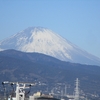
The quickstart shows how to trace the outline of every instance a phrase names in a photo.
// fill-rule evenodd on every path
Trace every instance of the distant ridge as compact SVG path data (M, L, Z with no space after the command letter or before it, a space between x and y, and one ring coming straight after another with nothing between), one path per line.
M32 53L24 52L13 50L6 50L0 52L0 83L1 83L6 80L8 81L19 82L19 81L24 82L44 82L48 84L47 86L50 87L52 83L63 83L64 86L64 83L73 84L74 86L74 80L78 77L80 80L81 84L80 86L84 93L94 93L95 90L99 95L100 91L100 71L100 67L98 66L91 65L79 64L67 62L61 61L53 57L38 53ZM3 88L2 83L0 86Z
M63 38L59 35L46 28L40 27L30 27L26 29L0 42L0 50L14 49L17 50L25 52L34 52L41 53L52 56L53 57L54 57L63 61L68 61L76 63L86 64L91 65L100 65L100 58L96 57L97 56L92 55L85 51L80 49L80 48L73 44L67 40Z

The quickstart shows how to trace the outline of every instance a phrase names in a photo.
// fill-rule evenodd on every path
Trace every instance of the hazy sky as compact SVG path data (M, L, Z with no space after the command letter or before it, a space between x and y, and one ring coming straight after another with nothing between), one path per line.
M98 56L100 59L100 0L0 0L0 41L16 33L29 27L34 26L32 27L39 26L44 27L50 29L55 32L59 34L66 39L92 54Z

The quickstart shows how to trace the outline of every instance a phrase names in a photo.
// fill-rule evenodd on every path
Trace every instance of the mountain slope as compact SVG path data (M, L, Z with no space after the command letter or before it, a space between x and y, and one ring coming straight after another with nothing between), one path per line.
M77 63L88 64L100 65L100 58L98 58L90 54L83 50L82 50L78 47L67 40L63 38L57 34L48 29L39 27L32 27L28 28L16 34L11 37L4 40L0 42L0 49L2 50L9 49L13 49L25 52L35 52L42 53L48 55L49 55L56 58L64 61L68 61Z
M81 85L80 84L81 89L88 93L88 92L93 93L96 91L96 93L100 93L100 67L96 66L84 65L72 63L66 62L61 61L49 56L43 55L45 54L31 53L24 53L19 51L13 50L8 50L0 52L0 82L5 81L17 81L30 82L34 82L35 80L48 83L48 84L55 83L60 83L58 82L64 83L64 82L69 84L73 86L74 84L74 80L77 78L79 78Z

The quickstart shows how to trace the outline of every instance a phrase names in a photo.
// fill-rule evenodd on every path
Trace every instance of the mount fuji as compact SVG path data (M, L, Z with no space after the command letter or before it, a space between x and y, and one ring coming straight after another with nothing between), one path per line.
M69 61L69 62L85 64L92 65L99 65L100 67L100 58L97 57L89 53L84 50L81 49L77 46L73 44L69 41L66 39L65 39L59 35L46 28L38 27L30 27L26 29L0 42L0 50L3 51L1 50L13 49L18 50L24 52L33 52L33 53L35 52L44 54L54 57L63 61Z

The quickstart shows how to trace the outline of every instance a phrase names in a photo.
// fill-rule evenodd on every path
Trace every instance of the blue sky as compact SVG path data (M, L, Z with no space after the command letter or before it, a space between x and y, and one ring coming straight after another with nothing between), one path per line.
M45 27L59 34L71 42L75 44L81 48L96 56L100 58L100 0L0 0L0 40L2 40L20 31L32 26L38 26Z

